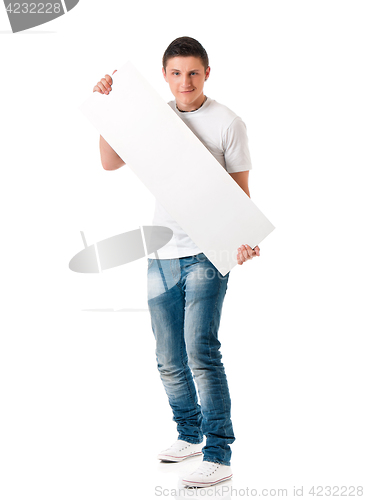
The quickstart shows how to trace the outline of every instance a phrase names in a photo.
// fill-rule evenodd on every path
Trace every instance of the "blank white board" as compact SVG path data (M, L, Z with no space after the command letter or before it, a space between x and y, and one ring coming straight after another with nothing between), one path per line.
M139 178L220 272L224 277L237 263L237 250L243 243L255 247L275 228L202 143L136 69L132 63L128 62L113 75L113 89L109 96L95 92L81 105L81 110L104 138Z

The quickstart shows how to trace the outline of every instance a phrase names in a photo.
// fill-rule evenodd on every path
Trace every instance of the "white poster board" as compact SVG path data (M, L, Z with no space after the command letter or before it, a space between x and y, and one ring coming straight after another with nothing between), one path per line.
M82 111L103 137L126 163L195 243L201 249L222 275L226 275L237 263L237 250L243 243L255 247L275 228L202 143L136 69L130 61L113 74L113 89L109 96L95 92L80 106Z

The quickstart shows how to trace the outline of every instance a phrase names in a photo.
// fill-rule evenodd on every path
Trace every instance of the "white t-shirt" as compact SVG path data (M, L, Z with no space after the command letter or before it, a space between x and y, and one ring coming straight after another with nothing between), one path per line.
M251 160L248 145L246 126L242 119L227 107L208 97L203 106L193 112L182 112L177 109L175 100L168 103L171 107L227 171L229 173L252 170ZM174 235L170 241L156 253L159 259L170 259L196 255L203 251L199 248L168 213L156 199L152 225L167 226L173 230ZM149 258L157 258L152 253Z

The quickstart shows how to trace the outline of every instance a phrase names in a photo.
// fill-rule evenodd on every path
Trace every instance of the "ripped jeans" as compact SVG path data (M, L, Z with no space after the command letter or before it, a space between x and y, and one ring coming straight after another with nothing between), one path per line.
M231 455L230 445L235 441L231 419L231 401L218 338L218 332L223 302L226 292L229 274L223 277L203 252L194 256L172 259L148 259L148 305L151 317L152 330L156 341L156 355L157 365L173 414L173 419L177 424L178 438L193 443L201 443L205 434L207 443L203 448L203 460L230 465ZM198 390L200 405L198 401L196 386Z

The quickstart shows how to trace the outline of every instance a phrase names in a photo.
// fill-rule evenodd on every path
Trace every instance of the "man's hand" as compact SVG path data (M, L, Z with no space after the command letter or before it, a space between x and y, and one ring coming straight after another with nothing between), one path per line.
M107 74L106 76L105 74L105 78L103 78L94 86L93 91L94 92L98 92L102 94L109 94L110 91L111 93L113 81L111 76ZM118 70L116 70L111 74L115 75L113 74Z
M242 246L238 248L237 261L238 264L241 265L246 261L251 259L255 256L259 256L260 254L260 250L258 246L254 247L254 249L253 249L248 245L240 245Z

